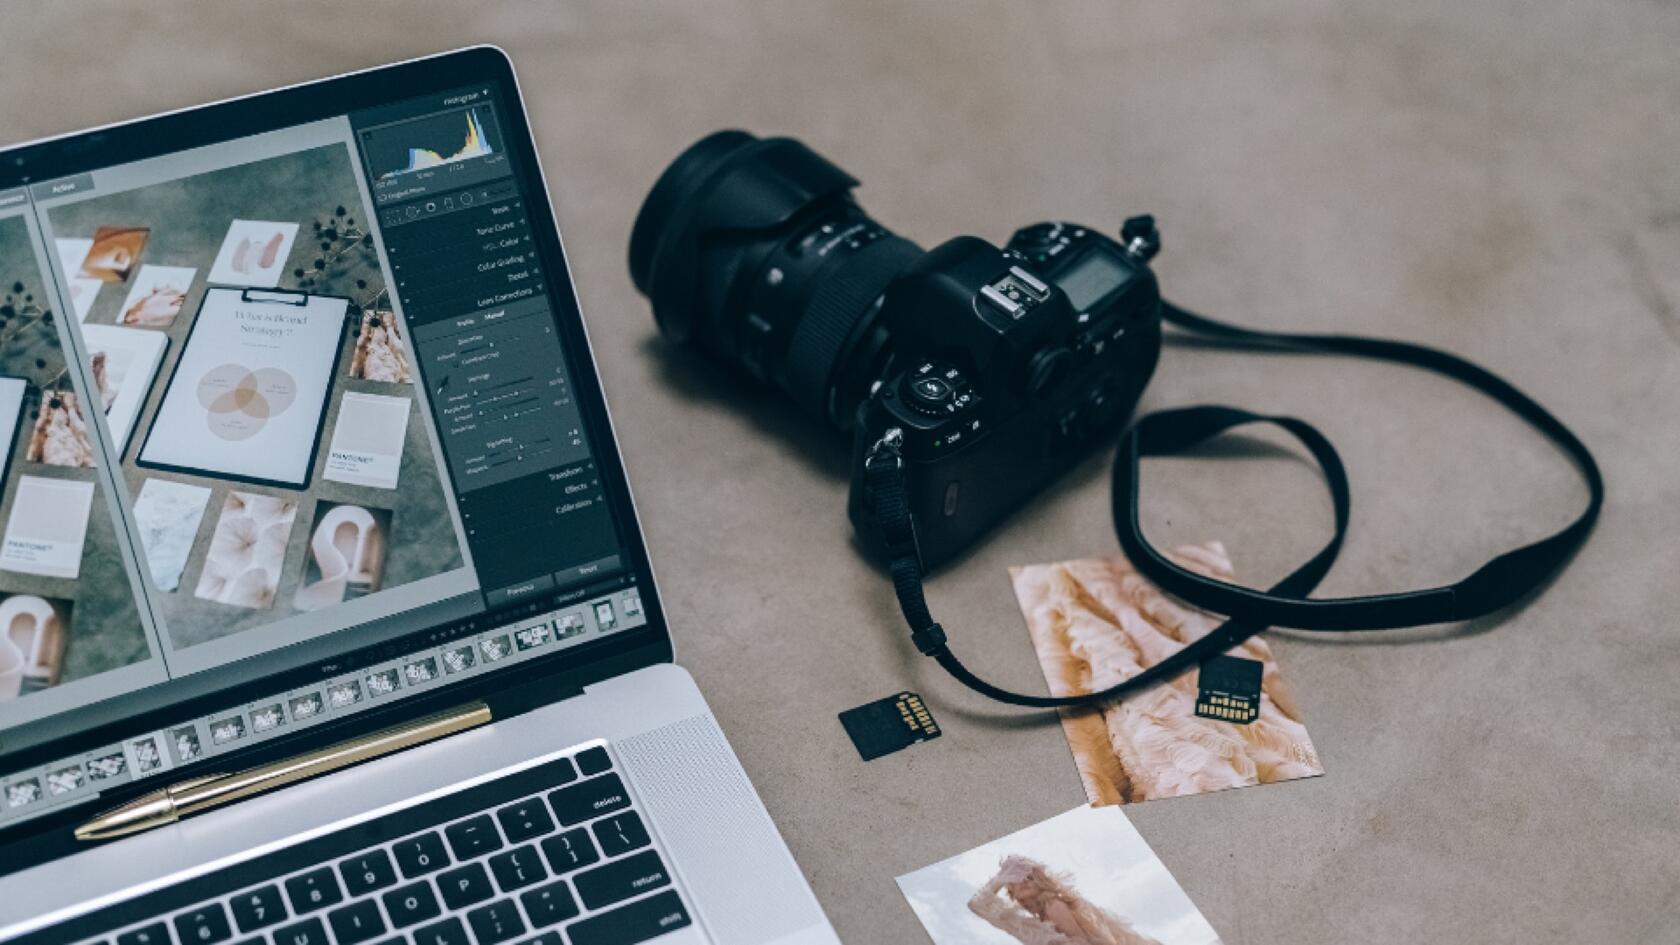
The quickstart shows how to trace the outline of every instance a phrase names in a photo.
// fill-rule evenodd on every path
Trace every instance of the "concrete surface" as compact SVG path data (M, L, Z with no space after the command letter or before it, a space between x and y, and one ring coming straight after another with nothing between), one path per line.
M1311 781L1138 805L1127 812L1228 943L1680 941L1680 638L1672 624L1680 559L1680 119L1680 7L1670 2L1297 2L1272 4L908 5L670 4L5 4L0 125L8 139L32 137L477 41L501 43L518 63L680 647L845 940L905 944L924 940L892 877L1080 804L1080 784L1055 721L992 709L912 658L884 580L852 552L844 510L843 449L776 405L661 345L623 261L632 217L659 170L689 141L722 125L798 134L864 181L860 198L890 226L926 244L961 231L1001 239L1019 223L1064 216L1107 227L1142 209L1163 219L1168 247L1157 265L1170 297L1240 321L1285 328L1381 332L1442 345L1486 363L1556 409L1601 455L1611 498L1594 540L1546 595L1501 619L1353 642L1280 633L1273 638L1329 775ZM1538 438L1473 394L1406 369L1171 349L1145 404L1220 401L1304 415L1322 424L1347 457L1356 493L1352 537L1324 592L1368 592L1457 578L1494 552L1562 524L1584 498L1573 472ZM1315 548L1330 518L1311 469L1287 458L1155 462L1146 475L1147 528L1159 542L1224 539L1242 576L1264 584ZM1004 571L1008 564L1112 552L1104 458L1087 463L933 585L933 603L971 664L1015 687L1043 686ZM833 713L908 686L927 695L945 738L864 766Z

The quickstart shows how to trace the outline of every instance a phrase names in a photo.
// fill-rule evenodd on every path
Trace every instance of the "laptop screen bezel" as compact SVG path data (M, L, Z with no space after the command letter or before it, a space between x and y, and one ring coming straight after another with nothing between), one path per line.
M554 290L550 299L563 348L572 352L574 394L593 439L599 476L620 530L621 552L641 594L647 623L556 656L476 676L369 711L170 771L167 780L191 777L201 768L239 768L357 735L461 703L484 699L498 718L575 695L586 686L673 657L672 643L614 432L511 61L499 47L479 46L0 149L0 191L284 128L472 85L493 85L503 105L504 140L515 156L515 176L528 200L530 231ZM281 691L296 680L324 678L334 661L290 669L7 754L0 733L0 774L84 751L247 700L254 685ZM97 797L0 829L0 851L29 836L60 830L94 810L161 785L158 778L122 785ZM421 646L426 627L368 650ZM39 859L3 857L20 868Z

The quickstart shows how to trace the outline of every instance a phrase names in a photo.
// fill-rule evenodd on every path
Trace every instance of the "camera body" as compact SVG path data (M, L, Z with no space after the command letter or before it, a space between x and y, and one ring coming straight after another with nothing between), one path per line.
M1150 217L1128 219L1118 242L1090 228L1046 222L1021 229L1003 249L973 236L959 236L927 251L876 222L851 196L859 181L797 140L725 129L693 143L662 173L639 211L629 245L629 268L636 287L649 299L662 335L775 392L817 424L854 437L849 514L863 545L878 554L889 550L876 522L864 463L878 443L890 441L902 464L908 504L925 567L948 560L1090 451L1119 433L1155 368L1159 353L1161 307L1157 283L1147 264L1160 246Z
M1089 227L1043 222L1018 231L1003 250L975 237L956 237L926 253L893 281L882 296L881 321L894 341L889 373L856 410L848 514L863 545L879 556L887 549L876 524L865 461L883 440L891 440L904 462L906 494L925 567L947 561L1099 445L1112 442L1130 415L1158 361L1161 333L1159 289L1147 262L1155 247L1153 232L1133 238L1130 249Z

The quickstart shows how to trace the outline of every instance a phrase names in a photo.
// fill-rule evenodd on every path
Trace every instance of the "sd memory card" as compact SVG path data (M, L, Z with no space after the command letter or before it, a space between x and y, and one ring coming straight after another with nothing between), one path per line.
M1199 670L1199 691L1195 708L1195 716L1242 724L1250 723L1259 716L1263 669L1263 664L1254 660L1221 654L1202 664Z
M921 742L939 737L940 729L917 694L907 691L839 713L839 719L864 761L868 761L900 750Z

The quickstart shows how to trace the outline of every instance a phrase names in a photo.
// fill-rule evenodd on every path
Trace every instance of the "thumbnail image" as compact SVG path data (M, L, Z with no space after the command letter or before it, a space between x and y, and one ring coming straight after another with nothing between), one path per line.
M71 631L71 602L28 594L11 594L0 597L0 703L56 685L61 681L66 643Z
M90 778L94 780L104 780L120 776L127 770L127 759L121 749L89 760L86 767Z
M1116 808L1081 807L896 879L899 887L936 945L1219 945L1219 936L1122 812Z
M97 392L116 451L125 452L143 404L150 391L169 339L161 333L117 326L95 324L82 327L94 388Z
M144 775L162 769L167 762L155 736L147 736L130 742L130 749L134 757L137 774Z
M144 481L132 509L146 561L156 588L165 592L176 590L188 561L199 527L212 493L210 488L150 477Z
M121 227L101 226L94 230L90 247L82 262L78 275L106 282L125 282L136 265L150 235L150 228L135 226Z
M288 255L299 228L299 223L235 219L230 225L209 273L208 282L218 284L270 288L277 286L285 269Z
M25 456L26 461L66 467L91 468L97 465L94 447L76 393L61 387L43 393Z
M349 376L353 378L392 383L412 383L412 377L397 318L392 311L368 310L363 313L349 368Z
M274 602L288 541L297 512L297 501L232 490L226 497L195 594L198 598L250 609L267 609Z
M82 786L86 780L84 769L80 764L73 764L48 772L46 778L48 792L54 796L69 794Z
M323 502L317 504L309 541L304 580L297 593L296 606L303 610L314 610L380 590L386 548L390 540L392 513L386 509Z
M320 693L312 692L290 699L289 704L293 719L300 721L313 717L323 711L324 702Z
M1197 675L1194 671L1105 707L1063 711L1063 728L1092 805L1122 804L1323 775L1323 770L1266 640L1255 636L1231 652L1263 664L1260 716L1246 725L1196 716ZM1015 592L1051 692L1059 697L1101 691L1154 665L1219 626L1220 618L1183 606L1144 580L1122 556L1010 568ZM1187 568L1226 581L1235 579L1222 544L1178 548L1171 556Z
M189 726L173 730L172 738L178 762L184 764L199 757L204 751L196 728Z
M144 328L168 328L179 314L197 272L196 268L155 265L143 265L122 305L119 320L121 324Z
M282 726L286 722L282 707L279 702L250 711L250 720L253 733L260 734L267 732Z

